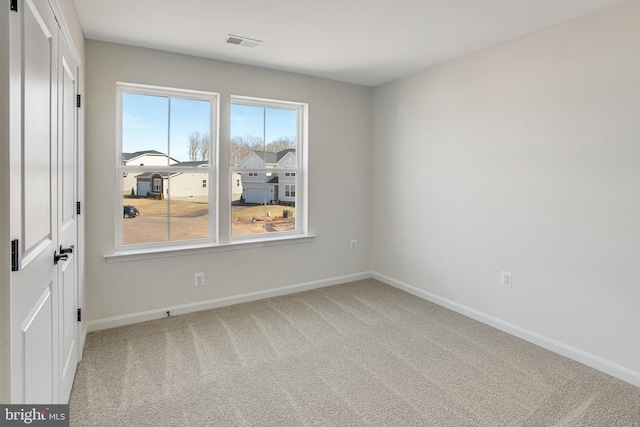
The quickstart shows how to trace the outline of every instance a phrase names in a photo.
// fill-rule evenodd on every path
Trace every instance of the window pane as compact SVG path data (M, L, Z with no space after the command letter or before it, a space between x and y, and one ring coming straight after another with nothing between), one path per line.
M209 132L210 128L211 106L209 101L194 100L175 98L171 98L170 102L171 124L170 130L169 151L170 157L178 162L208 162L210 157L210 137Z
M249 173L231 173L232 214L231 218L232 224L231 228L233 236L270 233L295 230L295 194L291 196L285 196L285 185L278 182L285 174L259 173L257 178L249 177ZM295 193L294 185L286 185L289 189Z
M264 164L264 158L260 157L264 151L264 134L265 130L264 123L264 108L261 107L231 104L230 109L230 165L233 167L262 167ZM250 156L251 153L256 155Z
M234 191L234 177L241 175L242 190L240 200L232 202L232 210L231 219L232 223L231 232L232 236L255 234L260 234L265 232L265 220L270 214L267 209L266 200L270 197L268 191L264 178L265 174L257 179L255 177L249 178L248 173L232 174L232 196Z
M294 110L271 108L266 108L265 115L265 129L266 151L273 152L280 152L289 149L295 149L296 145L297 127L297 112Z
M168 202L165 195L167 180L167 174L151 172L137 174L135 178L135 195L124 193L123 199L122 237L124 245L164 242L168 241L169 233L168 223L169 219L168 212ZM152 188L154 182L160 185L159 191L154 192Z
M230 143L230 166L235 167L275 167L287 150L295 149L297 138L297 112L293 110L231 104Z
M209 203L208 188L203 186L203 182L207 182L208 174L204 173L176 173L169 176L169 186L170 224L170 240L205 239L209 237Z
M123 145L122 150L123 164L136 166L143 165L168 165L167 155L168 149L169 98L165 97L124 93L123 98L122 137Z

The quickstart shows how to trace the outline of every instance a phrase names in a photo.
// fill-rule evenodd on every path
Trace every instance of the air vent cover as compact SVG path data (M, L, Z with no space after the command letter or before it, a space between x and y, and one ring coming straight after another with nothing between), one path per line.
M247 37L237 36L229 34L226 40L227 43L247 47L254 48L258 46L263 43L262 41L248 38Z

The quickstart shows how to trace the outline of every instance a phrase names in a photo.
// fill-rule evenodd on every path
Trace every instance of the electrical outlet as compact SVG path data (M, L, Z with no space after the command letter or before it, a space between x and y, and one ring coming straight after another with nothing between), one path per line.
M195 285L196 287L200 286L204 286L205 282L204 277L204 273L202 272L200 273L195 273Z
M350 250L353 251L357 250L357 240L353 239L350 243Z
M511 272L501 271L501 285L505 287L510 288L512 287L512 276Z

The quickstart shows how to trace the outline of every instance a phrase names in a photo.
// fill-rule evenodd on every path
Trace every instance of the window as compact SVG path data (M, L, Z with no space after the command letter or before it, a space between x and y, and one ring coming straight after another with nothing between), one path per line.
M159 193L162 192L162 178L154 177L153 180L153 192Z
M233 205L230 226L232 239L267 237L286 234L306 234L306 195L295 191L296 184L304 189L306 162L306 123L307 105L303 104L233 96L231 100L230 113L230 176L241 174L242 197ZM250 179L259 175L262 179Z
M158 248L173 247L179 248L247 240L258 241L307 233L306 191L307 161L306 157L307 117L307 104L234 96L229 98L230 118L229 162L218 160L218 125L219 95L215 93L122 83L117 83L117 169L119 201L114 209L117 226L116 250L132 249L153 252ZM228 174L230 191L219 194L217 163L224 167L221 173ZM220 208L231 212L229 223L219 223Z
M295 196L295 185L285 185L285 197L290 198L288 197L294 198Z
M119 141L117 145L119 187L122 201L116 209L119 238L116 247L174 246L194 241L214 242L217 236L216 223L215 191L216 173L218 95L214 93L182 90L127 84L117 84ZM123 218L123 205L136 207L138 214Z

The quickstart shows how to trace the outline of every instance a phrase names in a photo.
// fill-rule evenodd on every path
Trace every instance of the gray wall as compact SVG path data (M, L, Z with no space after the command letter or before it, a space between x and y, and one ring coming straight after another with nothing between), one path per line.
M607 364L640 373L640 342L637 338L640 321L640 119L640 2L632 1L422 72L374 89L373 188L373 269L386 276L600 358ZM499 286L500 270L513 272L513 289Z
M86 44L87 65L86 128L86 202L88 319L97 320L178 305L253 292L368 271L370 267L371 148L372 88L158 51L88 40ZM309 230L318 237L306 243L110 264L102 256L113 253L115 239L113 205L121 202L115 199L115 106L117 81L219 92L223 101L220 112L221 148L221 163L229 157L225 142L229 122L228 99L233 94L309 103ZM193 285L195 272L205 272L206 285L197 288ZM349 251L349 242L353 237L359 240L359 251ZM228 177L221 173L221 188L228 188ZM221 216L221 223L228 221L228 212Z

